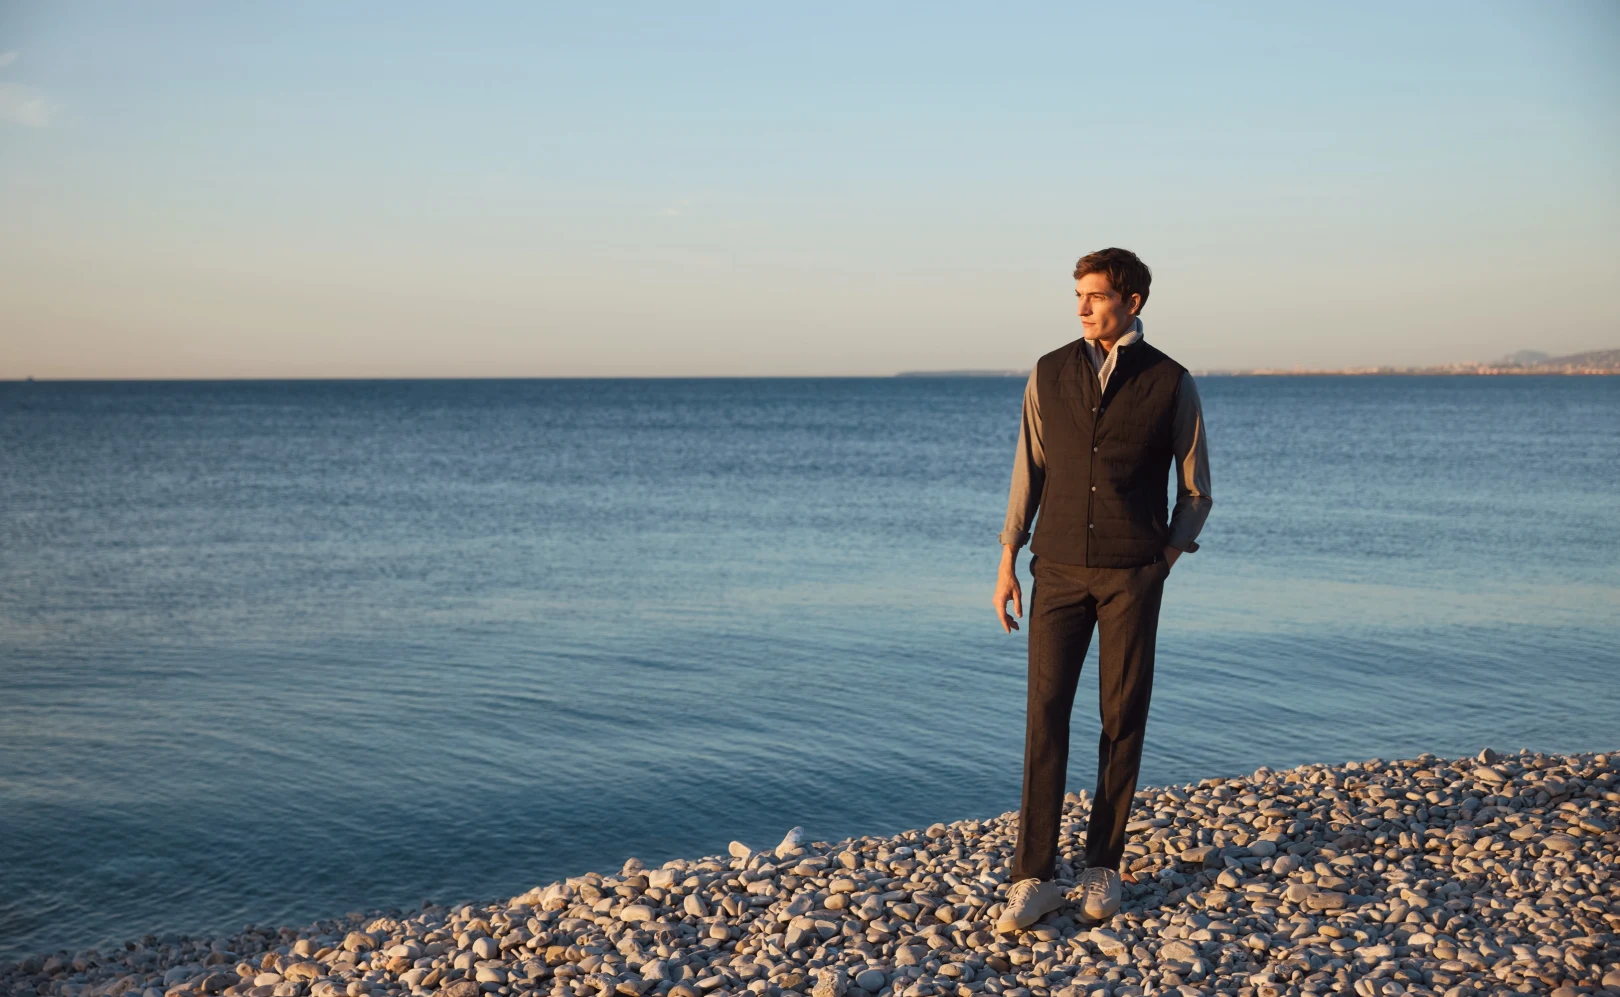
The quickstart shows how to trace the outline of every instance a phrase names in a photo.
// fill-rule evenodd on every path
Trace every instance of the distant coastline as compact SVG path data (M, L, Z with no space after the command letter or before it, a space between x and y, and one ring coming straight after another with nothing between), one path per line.
M1369 366L1342 368L1305 368L1200 369L1192 371L1196 376L1409 375L1620 375L1620 349L1594 351L1558 357L1526 351L1497 361L1414 367L1388 366ZM932 376L937 377L1028 377L1029 369L1019 370L952 370L899 372L896 377Z
M1028 377L1029 369L1018 370L963 369L958 370L904 371L893 375L899 377Z

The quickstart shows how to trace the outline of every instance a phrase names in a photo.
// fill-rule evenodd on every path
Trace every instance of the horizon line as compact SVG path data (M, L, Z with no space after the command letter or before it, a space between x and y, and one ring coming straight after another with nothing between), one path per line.
M867 380L924 379L1005 380L1028 376L1029 370L1015 372L931 371L905 371L887 374L788 375L784 374L640 375L543 375L521 376L500 375L306 376L146 377L32 377L0 379L0 384L69 384L344 383L489 381L493 382L568 381ZM1510 368L1493 367L1485 371L1423 368L1335 369L1294 369L1262 368L1233 370L1187 369L1194 377L1245 377L1268 378L1288 377L1539 376L1618 376L1620 369L1569 371L1528 370L1515 371Z

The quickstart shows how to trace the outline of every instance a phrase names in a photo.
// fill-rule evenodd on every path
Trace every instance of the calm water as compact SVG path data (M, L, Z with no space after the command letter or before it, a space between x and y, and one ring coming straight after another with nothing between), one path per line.
M795 823L825 841L1016 809L1020 776L1025 644L1000 632L989 605L1022 379L877 379L0 385L0 954L108 944L151 931L214 932L383 906L496 898L569 873L723 851L730 838L768 845ZM1207 378L1203 379L1216 502L1198 553L1181 560L1169 580L1142 783L1176 782L1307 762L1503 749L1620 749L1620 378ZM1096 753L1095 669L1088 665L1076 714L1071 780L1089 787Z

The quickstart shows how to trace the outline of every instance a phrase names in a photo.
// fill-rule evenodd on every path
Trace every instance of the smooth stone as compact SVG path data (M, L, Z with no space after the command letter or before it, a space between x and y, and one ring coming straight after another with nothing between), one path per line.
M1274 856L1277 850L1277 846L1275 842L1262 839L1251 843L1248 848L1251 855L1262 858Z
M888 974L876 968L869 968L860 972L855 979L856 986L870 994L876 994L888 984Z
M1311 894L1305 901L1306 906L1314 910L1334 910L1344 908L1347 904L1347 900L1344 894L1325 890Z
M784 857L801 847L804 837L803 827L795 826L786 833L784 837L774 850L778 857Z
M741 859L748 859L753 851L745 844L739 841L733 840L728 847L728 851L731 856Z
M814 908L814 897L807 893L801 893L791 901L779 916L779 920L791 920L807 913Z
M473 941L470 949L475 958L481 960L495 959L499 954L499 945L494 938L487 936L481 936Z
M1180 862L1191 865L1209 865L1219 851L1211 845L1200 845L1183 850L1178 857Z
M1118 958L1129 950L1125 942L1112 932L1101 928L1095 928L1090 931L1089 938L1098 948L1105 955L1112 959Z
M1579 842L1572 836L1562 833L1552 833L1543 838L1541 843L1545 847L1561 853L1572 853L1579 850Z
M1186 941L1172 940L1165 943L1159 948L1158 955L1161 960L1174 960L1180 962L1190 962L1199 957L1198 949Z
M620 920L626 923L639 923L656 919L656 914L650 906L642 904L633 904L627 906L620 911L619 916Z

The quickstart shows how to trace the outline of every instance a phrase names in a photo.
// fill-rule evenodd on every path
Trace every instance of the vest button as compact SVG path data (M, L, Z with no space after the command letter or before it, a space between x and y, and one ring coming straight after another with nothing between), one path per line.
M1094 528L1094 524L1088 524L1088 529Z
M1091 491L1096 491L1096 486L1092 485L1090 488Z
M1096 446L1093 447L1093 452L1097 452L1098 451L1098 447Z

